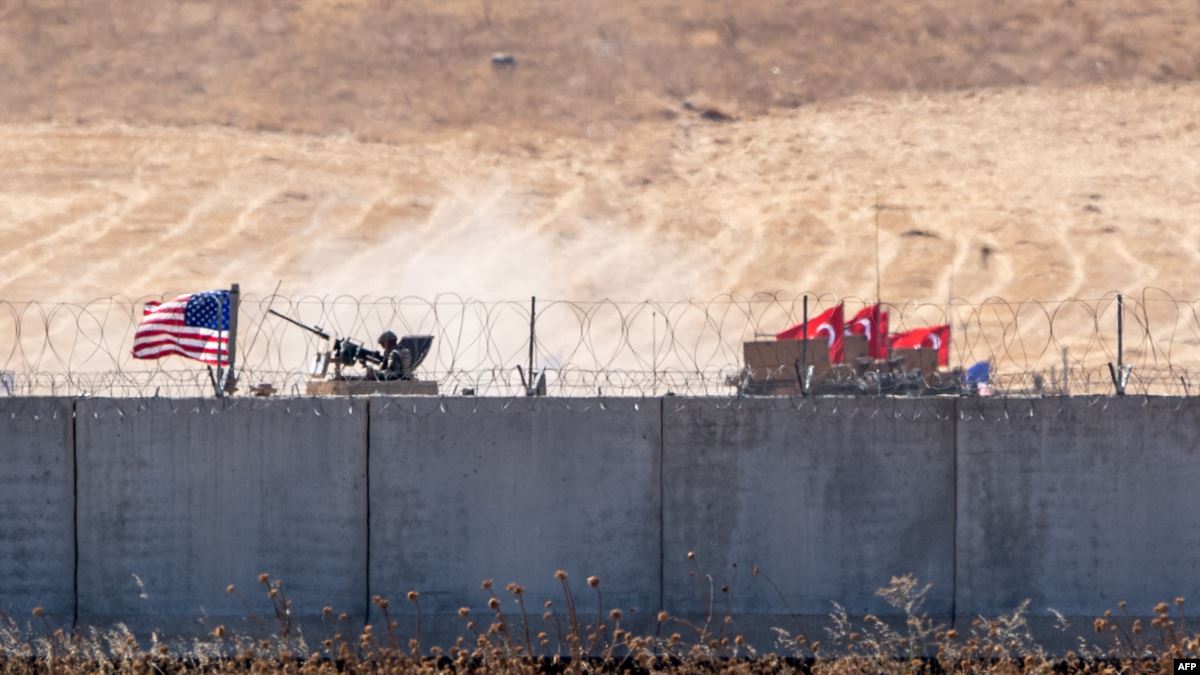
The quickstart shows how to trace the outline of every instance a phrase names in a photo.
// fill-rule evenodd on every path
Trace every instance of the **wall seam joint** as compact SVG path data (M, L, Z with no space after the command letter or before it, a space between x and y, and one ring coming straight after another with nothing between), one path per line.
M659 397L659 436L658 497L659 501L658 526L659 561L658 580L658 611L665 611L665 478L664 472L665 460L665 397Z
M366 520L364 562L365 569L364 580L364 625L370 624L372 583L371 578L371 441L371 414L372 404L369 399L364 405L365 421L364 448L365 452L364 473L365 515Z
M960 479L959 466L959 438L958 427L960 416L959 407L961 400L956 398L953 403L952 425L953 477L953 502L952 507L953 521L952 572L951 605L950 610L951 628L957 625L957 619L959 584L958 586L959 568L959 483Z
M71 454L72 476L72 524L71 524L73 544L72 595L72 630L78 630L79 610L79 492L78 487L79 483L78 458L78 423L79 417L77 413L78 398L71 401Z

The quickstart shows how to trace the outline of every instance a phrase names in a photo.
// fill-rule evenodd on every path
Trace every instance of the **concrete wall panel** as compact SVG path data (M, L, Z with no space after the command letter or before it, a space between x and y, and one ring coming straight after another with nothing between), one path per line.
M1091 619L1125 599L1132 613L1149 614L1154 603L1179 596L1200 597L1200 501L1195 498L1200 479L1200 403L1193 399L1076 399L1030 401L963 401L958 426L959 468L958 510L959 516L958 585L959 615L1006 613L1028 598L1034 614L1046 615L1050 609Z
M660 487L659 401L615 400L604 406L598 401L464 399L371 401L371 592L390 598L397 612L412 614L412 606L403 600L406 591L419 590L428 634L462 630L463 621L447 618L463 605L487 613L480 581L491 577L509 609L514 609L503 585L511 581L524 585L533 620L539 623L542 601L552 598L561 609L561 588L552 576L557 568L567 570L581 607L595 608L594 593L583 584L588 575L600 576L605 604L654 613L659 603Z
M326 604L362 620L371 594L388 595L406 631L414 619L403 593L421 590L427 642L461 633L458 606L484 611L483 578L523 584L534 619L547 597L563 604L553 570L567 569L584 612L595 610L585 576L600 575L606 605L638 609L644 619L662 605L674 614L702 615L708 607L707 574L713 574L716 612L733 609L741 632L767 634L795 612L810 630L836 601L853 613L890 614L875 590L907 571L934 585L926 606L938 618L1000 614L1029 597L1038 626L1055 610L1087 619L1125 599L1139 615L1159 600L1200 595L1200 509L1191 495L1200 476L1200 403L1186 399L839 401L668 399L650 401L442 399L172 401L7 399L0 402L0 609L21 621L42 605L53 623L69 623L77 604L82 625L127 621L136 630L159 625L197 634L196 618L234 625L247 609L223 589L231 582L269 623L271 613L255 577L262 570L284 579L299 619L313 619ZM751 575L757 563L778 588Z
M277 399L263 402L245 399L223 404L213 400L134 401L126 400L83 400L78 403L79 529L79 622L101 624L117 620L172 629L207 614L212 623L234 621L248 614L239 597L225 593L226 584L234 584L253 609L273 623L270 607L255 577L263 570L283 580L298 618L319 616L323 604L362 617L366 595L366 405L365 401Z
M952 611L954 584L954 401L822 401L799 404L789 400L752 399L739 401L668 398L665 404L665 457L664 573L667 610L693 615L705 614L709 600L707 574L715 578L717 614L731 609L743 626L758 626L758 644L771 626L790 627L782 614L826 615L837 601L851 613L895 614L874 593L895 575L910 573L933 585L925 609L947 619ZM757 564L778 588L751 573ZM687 562L687 551L696 552L696 561Z
M71 623L74 612L74 498L72 401L68 399L36 398L0 399L0 610L19 621L29 620L31 609L41 605L52 623Z

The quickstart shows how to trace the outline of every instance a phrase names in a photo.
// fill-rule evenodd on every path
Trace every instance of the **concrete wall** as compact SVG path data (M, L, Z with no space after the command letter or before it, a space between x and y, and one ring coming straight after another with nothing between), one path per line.
M298 617L315 619L325 604L365 621L371 595L386 595L407 630L414 615L403 594L420 590L428 638L459 633L458 606L485 611L481 579L494 578L500 596L507 581L522 583L533 615L548 597L562 604L554 569L566 569L585 612L596 608L583 579L598 574L607 607L699 615L708 609L707 573L713 575L716 611L732 610L750 633L788 624L788 615L824 616L836 601L853 613L891 613L874 591L896 574L911 573L934 584L925 608L942 620L1008 612L1026 597L1040 618L1054 609L1080 617L1096 616L1122 599L1141 615L1159 600L1200 595L1200 504L1190 495L1200 476L1200 401L1183 399L922 400L667 399L656 400L292 399L213 401L6 399L0 402L0 610L20 619L40 604L55 622L101 624L119 620L194 633L247 615L241 599L223 592L234 583L257 613L271 615L255 576L262 570L284 579ZM751 573L757 563L773 583Z
M1132 613L1147 615L1156 602L1180 596L1200 598L1200 407L1194 399L1079 399L1014 402L963 401L958 429L958 601L960 615L996 615L1029 598L1032 612L1047 616L1051 607L1068 615L1092 618L1126 600Z
M37 398L0 398L0 610L21 623L31 619L32 608L42 606L52 624L70 624L74 618L75 600L74 489L72 400Z
M664 414L664 533L666 606L677 612L702 616L709 606L709 574L715 578L717 611L739 613L739 631L770 641L770 627L790 628L790 614L825 617L836 600L852 614L896 614L875 592L895 575L911 573L933 584L925 609L948 621L954 602L954 401L887 402L864 411L862 406L826 401L794 406L788 401L762 399L738 401L724 408L702 400L669 399ZM687 551L695 552L695 561L687 562Z
M270 619L273 615L256 577L262 570L284 580L298 617L317 617L325 604L361 617L366 609L366 402L334 399L262 403L245 398L228 408L213 400L132 401L128 400L82 400L78 402L78 582L79 622L105 624L117 619L175 630L196 629L188 623L206 614L211 624L231 622L247 614L240 597L224 593L227 584L234 584L250 606Z
M372 401L370 433L371 515L371 592L393 599L398 613L412 616L415 607L402 600L409 589L421 592L423 613L448 619L435 628L427 621L424 634L461 634L463 623L454 613L463 606L489 615L481 580L494 579L496 593L515 611L504 584L521 583L537 624L546 598L562 606L562 587L553 575L560 567L568 573L581 607L596 608L593 592L584 586L587 575L599 576L605 604L655 614L660 603L660 413L658 401L613 400L604 408L594 403L569 412L556 400L507 400L469 399Z

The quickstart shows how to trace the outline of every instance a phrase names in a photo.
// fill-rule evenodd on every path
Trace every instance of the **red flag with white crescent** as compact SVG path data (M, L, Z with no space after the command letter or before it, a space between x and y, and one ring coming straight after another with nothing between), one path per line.
M807 338L812 339L824 338L827 342L829 353L829 359L831 363L840 363L844 361L844 311L843 304L839 304L808 320ZM804 332L804 323L802 322L775 334L776 340L799 339Z
M863 335L867 337L868 345L868 355L873 358L882 359L887 357L888 312L882 309L882 305L878 303L861 309L845 326L845 335Z
M938 366L949 366L950 324L921 328L890 336L892 349L933 349L938 351Z

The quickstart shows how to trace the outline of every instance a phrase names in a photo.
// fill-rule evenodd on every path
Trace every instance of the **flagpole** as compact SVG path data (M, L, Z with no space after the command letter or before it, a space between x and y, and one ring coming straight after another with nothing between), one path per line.
M236 362L236 340L238 321L238 313L240 302L240 283L232 283L230 290L230 319L228 329L228 347L227 372L223 387L224 392L231 394L235 392L237 387Z
M216 318L217 336L216 361L215 375L213 379L214 393L216 398L224 398L223 388L222 351L220 341L223 332L221 326L224 317L225 305L222 297L218 292L217 297L217 314Z
M804 293L803 300L803 311L802 346L802 373L800 382L801 392L802 396L807 396L807 388L806 383L809 363L807 358L808 348L808 296Z
M882 311L880 241L880 214L882 206L877 192L874 209L874 222L875 226L874 243L876 282L876 298L875 309L872 324L872 330L883 342L883 351L889 370L891 359L891 348L885 331L882 331L881 320ZM868 351L870 348L869 339L874 336L868 336Z
M876 296L877 304L881 302L881 272L880 249L880 215L881 206L878 193L877 193L875 202L874 215L875 226L874 241L875 266L876 276Z

